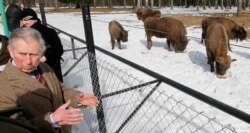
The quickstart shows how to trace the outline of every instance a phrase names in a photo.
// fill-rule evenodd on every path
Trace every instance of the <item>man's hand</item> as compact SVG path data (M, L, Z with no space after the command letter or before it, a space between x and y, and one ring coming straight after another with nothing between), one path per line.
M80 109L72 108L68 108L69 104L70 106L70 101L68 101L68 102L59 107L52 115L52 116L54 120L57 125L76 125L80 123L83 118L83 114L82 114Z
M99 101L97 97L91 94L80 94L77 98L78 104L79 102L82 106L97 107L98 106L100 102Z

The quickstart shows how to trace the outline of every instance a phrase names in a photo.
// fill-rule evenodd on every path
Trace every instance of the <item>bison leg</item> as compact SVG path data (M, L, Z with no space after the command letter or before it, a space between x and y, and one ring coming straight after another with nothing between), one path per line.
M111 39L111 43L112 51L114 49L115 41L112 37Z
M173 51L171 49L171 43L168 39L167 41L168 49L169 51Z
M210 63L210 71L212 72L216 71L214 69L214 62L210 62L209 65Z
M201 39L201 43L202 45L205 37L205 32L202 32Z
M121 49L121 40L117 40L119 49Z
M203 32L201 34L201 44L203 44L203 42L204 36L205 36Z
M151 41L152 35L148 34L147 37L147 44L148 50L150 50L152 46L152 39Z
M206 47L207 58L208 62L207 60L207 64L210 64L210 71L213 72L214 72L214 60L215 60L211 53L210 54L210 50L207 48Z
M228 39L228 47L229 51L231 51L232 52L229 41Z

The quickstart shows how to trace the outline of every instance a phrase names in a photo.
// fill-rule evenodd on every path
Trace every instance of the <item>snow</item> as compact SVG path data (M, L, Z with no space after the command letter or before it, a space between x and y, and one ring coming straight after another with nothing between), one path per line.
M200 26L194 26L186 27L188 34L190 40L185 53L177 53L168 51L166 44L166 40L153 37L153 45L151 50L147 50L145 33L142 22L138 20L135 14L131 12L113 12L109 14L93 14L91 15L94 38L95 45L131 61L160 74L184 85L238 109L250 114L250 93L249 89L250 83L250 69L248 69L250 65L250 49L233 46L231 46L233 52L229 52L232 58L238 60L231 64L231 67L228 71L228 77L224 79L218 78L215 74L210 72L210 68L207 63L205 47L200 42L201 30ZM80 12L76 12L72 13L52 13L46 14L47 23L64 31L85 40L82 16ZM129 30L129 35L128 42L122 44L122 50L118 49L117 44L114 50L111 50L110 38L108 31L108 24L111 20L115 20L121 23L126 30ZM197 12L195 7L188 9L175 7L173 11L168 8L161 9L162 14L178 14L182 13L196 15L202 15L216 12L219 13L226 13L231 14L236 12L235 7L230 11L209 9L205 10L200 8L200 12ZM225 123L231 124L240 132L245 133L250 132L250 125L236 118L226 115L225 114L226 118L218 116L219 120ZM151 79L151 77L147 76L116 61L110 59L110 63L113 64L123 70L134 75L140 79L147 81ZM248 47L250 47L249 39L240 42L230 41L230 43ZM63 39L69 40L69 38L62 35ZM97 52L97 54L102 55L101 53ZM111 58L107 58L104 60L108 60ZM176 95L179 95L177 90Z

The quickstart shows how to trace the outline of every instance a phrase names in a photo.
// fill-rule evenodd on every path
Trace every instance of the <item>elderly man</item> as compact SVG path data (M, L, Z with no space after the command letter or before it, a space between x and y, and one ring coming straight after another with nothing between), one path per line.
M43 56L45 48L44 42L39 32L31 28L21 28L13 31L10 37L8 48L11 58L0 75L0 110L2 110L14 107L23 107L24 109L22 113L17 113L12 115L11 118L22 120L36 126L41 133L71 133L71 127L69 126L79 124L83 118L83 115L77 105L88 106L94 107L98 106L99 102L96 96L89 94L84 94L66 87L59 81L51 68L46 64L40 61Z

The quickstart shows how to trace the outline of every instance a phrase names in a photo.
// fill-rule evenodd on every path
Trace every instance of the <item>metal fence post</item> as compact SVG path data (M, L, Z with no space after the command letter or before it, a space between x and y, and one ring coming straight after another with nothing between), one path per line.
M95 95L99 98L100 102L100 103L96 110L99 127L100 132L102 133L106 133L106 128L104 115L102 102L100 98L101 98L100 88L99 81L97 66L96 62L95 53L95 49L93 35L92 29L91 18L89 9L89 5L85 4L82 4L82 14L85 32L85 36L86 40L87 48L89 55L89 61L91 77L92 81L93 91ZM94 58L93 56L94 54Z
M41 15L42 20L42 24L46 26L47 26L46 17L45 18L45 13L44 9L45 3L39 3L39 7Z

